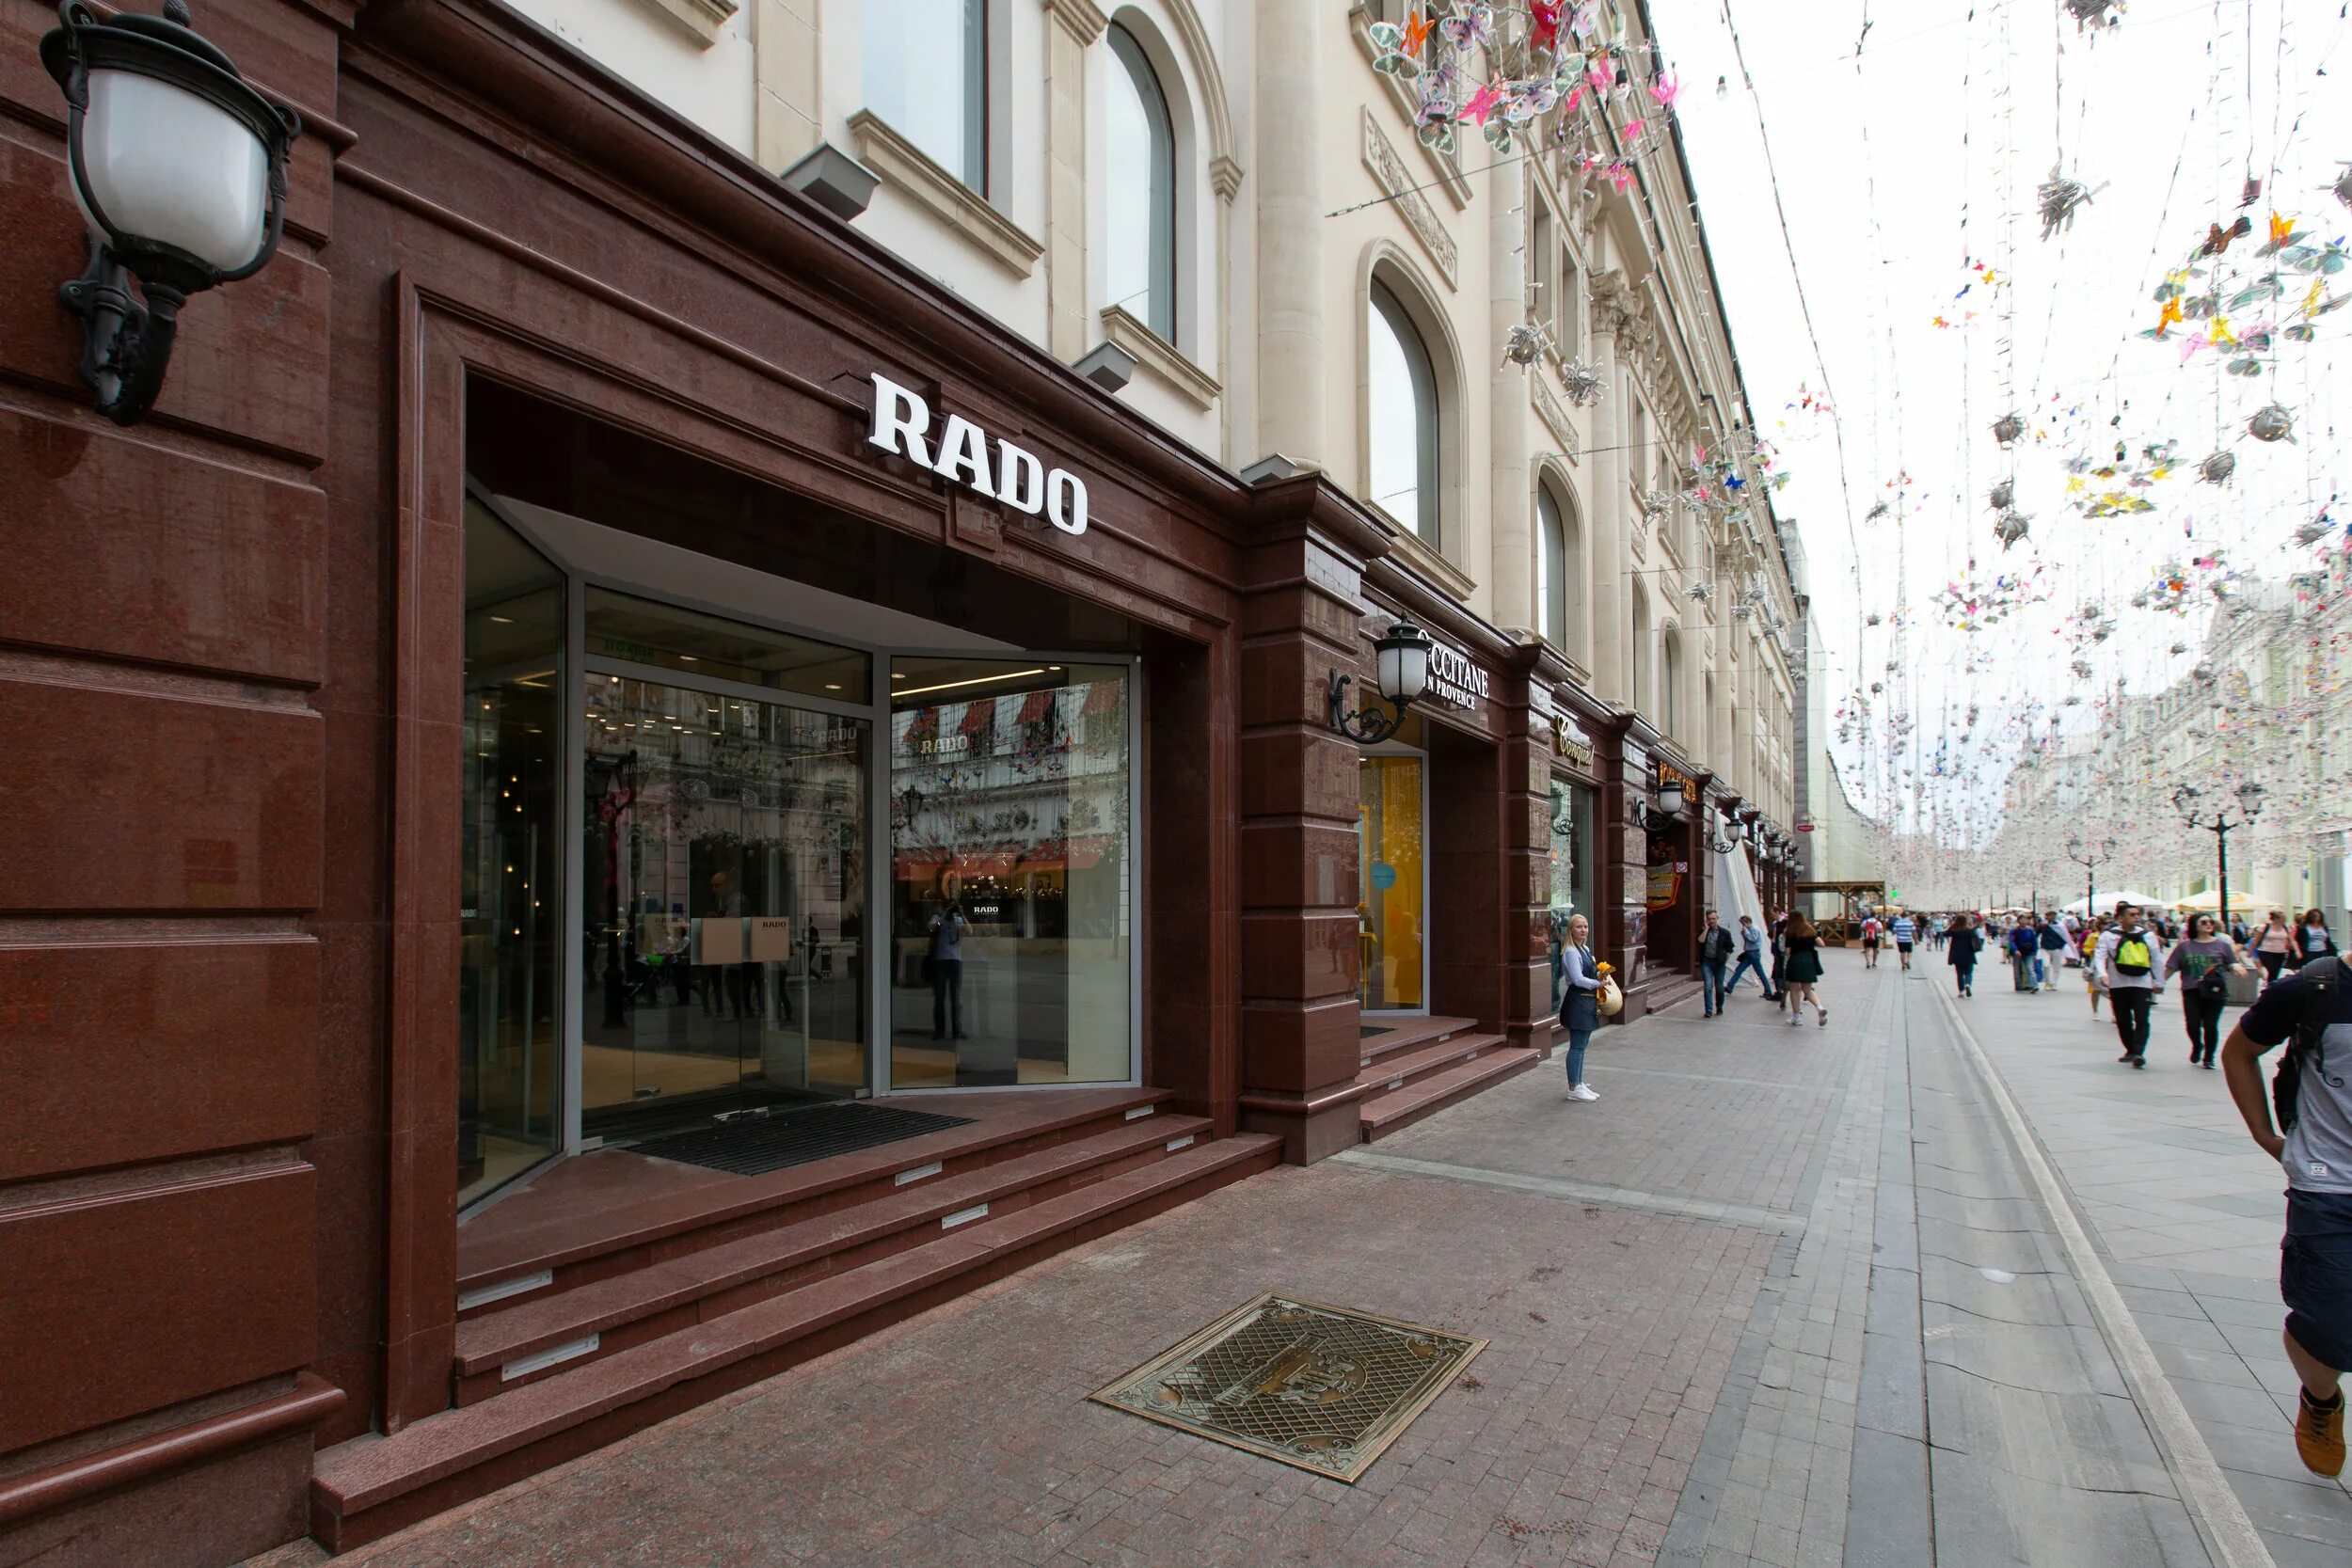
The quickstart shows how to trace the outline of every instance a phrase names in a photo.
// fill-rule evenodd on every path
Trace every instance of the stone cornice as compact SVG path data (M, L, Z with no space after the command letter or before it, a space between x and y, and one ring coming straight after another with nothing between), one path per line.
M1043 0L1043 9L1084 46L1089 46L1104 36L1108 26L1108 15L1089 0Z

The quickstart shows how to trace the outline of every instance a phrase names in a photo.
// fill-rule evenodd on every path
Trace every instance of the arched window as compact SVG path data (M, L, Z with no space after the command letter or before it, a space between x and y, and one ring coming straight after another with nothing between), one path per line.
M865 106L973 190L986 193L986 0L893 0L862 6L862 82Z
M1106 103L1106 298L1172 343L1176 339L1176 147L1172 118L1156 72L1137 40L1125 27L1113 23L1107 33L1113 61Z
M1633 591L1630 625L1632 647L1629 673L1629 701L1636 713L1655 712L1650 678L1652 660L1652 625L1647 594L1637 583Z
M1439 507L1438 440L1438 389L1434 365L1422 338L1401 303L1386 286L1375 279L1370 287L1369 414L1371 499L1432 545L1438 545Z
M1680 734L1679 708L1681 672L1681 652L1678 633L1669 631L1662 639L1661 668L1661 685L1658 701L1659 727L1661 733L1678 737Z
M1539 634L1563 651L1567 648L1572 599L1567 523L1549 483L1537 489L1538 534L1534 602Z

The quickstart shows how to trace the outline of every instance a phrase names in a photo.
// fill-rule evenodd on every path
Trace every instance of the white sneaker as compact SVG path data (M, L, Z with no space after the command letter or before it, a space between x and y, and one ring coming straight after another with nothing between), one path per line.
M1588 1085L1578 1085L1570 1092L1570 1097L1582 1101L1597 1101L1599 1097Z

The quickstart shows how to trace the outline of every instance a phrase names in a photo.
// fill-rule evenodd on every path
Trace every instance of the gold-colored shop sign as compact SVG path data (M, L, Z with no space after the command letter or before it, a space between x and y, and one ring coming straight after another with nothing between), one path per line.
M1594 746L1590 736L1574 720L1565 715L1555 715L1552 721L1554 750L1556 753L1588 772L1594 770L1597 761Z
M1696 803L1700 797L1700 788L1692 776L1661 758L1656 762L1660 784L1676 784L1680 786L1686 802Z

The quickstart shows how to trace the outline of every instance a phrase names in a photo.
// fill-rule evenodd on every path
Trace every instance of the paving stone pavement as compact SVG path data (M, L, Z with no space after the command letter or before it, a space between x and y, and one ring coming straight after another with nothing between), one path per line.
M1964 1033L1940 966L1872 971L1832 954L1829 1026L1794 1028L1746 991L1715 1022L1688 1007L1601 1034L1588 1068L1599 1102L1566 1102L1557 1065L1523 1075L1369 1148L1219 1192L346 1558L368 1568L771 1564L1582 1564L1737 1568L1748 1564L2261 1564L2347 1561L2352 1498L2300 1473L2280 1412L2274 1226L2254 1208L2265 1176L2228 1146L2234 1120L2215 1075L2091 1073L2113 1056L2072 996L1979 998ZM1264 1289L1489 1338L1489 1349L1352 1487L1088 1403L1085 1395ZM2147 1382L2166 1384L2205 1439L2214 1491L2243 1505L2255 1555L2233 1554L2190 1465L2147 1408ZM257 1560L255 1568L303 1568L320 1556L305 1545ZM2139 1325L2142 1367L2102 1310Z

